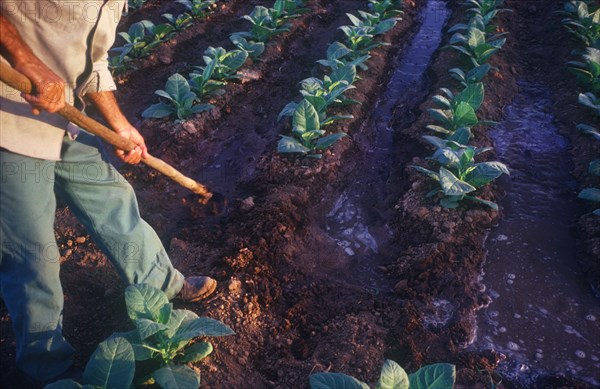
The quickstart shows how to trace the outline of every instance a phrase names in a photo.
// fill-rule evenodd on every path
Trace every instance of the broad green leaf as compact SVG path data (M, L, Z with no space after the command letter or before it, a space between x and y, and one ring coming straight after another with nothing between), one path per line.
M457 196L449 196L441 199L440 200L440 205L445 208L450 209L454 209L458 207L459 205L459 201L454 198Z
M214 319L206 317L199 317L199 318L184 322L181 325L173 337L171 342L178 342L182 340L186 340L201 336L209 336L213 337L218 336L226 336L236 334L233 330L223 323Z
M139 333L137 329L126 332L117 332L112 334L109 338L116 338L121 337L126 339L132 346L136 362L137 361L142 361L150 359L153 355L153 351L143 346L144 343L140 337Z
M129 285L125 291L125 299L128 313L130 318L134 321L138 319L144 318L156 321L158 319L160 312L164 305L169 304L168 299L164 292L147 284Z
M50 384L45 386L44 389L81 389L82 385L75 381L71 379L63 379Z
M352 115L335 115L325 118L326 119L321 122L321 125L322 127L330 124L334 122L334 121L341 120L353 119L355 117Z
M348 64L343 66L339 67L333 71L330 75L332 82L342 81L346 81L349 85L353 84L356 78L357 74L356 67Z
M475 164L475 169L470 172L465 178L465 181L476 187L480 187L485 185L497 178L503 174L510 174L508 169L505 165L500 162L494 161L487 162L479 163Z
M279 114L277 120L279 121L284 117L289 116L293 116L293 112L297 109L298 103L294 102L290 102L285 106Z
M396 24L396 20L394 19L387 19L378 23L373 31L374 36L375 35L380 35L385 33L393 28Z
M317 140L316 145L315 143L315 148L319 150L323 150L332 145L339 140L347 135L346 133L340 132L323 137Z
M582 199L596 202L600 202L600 189L594 188L588 188L581 190L579 194L578 193L578 198Z
M146 339L160 331L167 329L168 327L167 325L153 321L148 319L143 318L135 321L136 327L139 333L139 335L142 340Z
M431 109L431 108L427 110L427 111L432 118L443 123L449 123L450 119L451 111L438 109Z
M282 135L281 134L281 138L278 143L278 153L300 153L305 154L311 151L311 149L304 146L299 141L294 138Z
M353 52L352 51L351 49L350 49L342 43L337 41L336 41L329 45L329 46L327 50L327 59L331 60L334 59L340 59Z
M431 157L434 160L446 167L454 168L458 168L460 165L460 156L456 151L446 147L437 149Z
M228 52L220 59L222 64L223 65L232 70L235 70L243 66L247 59L248 53L244 51L240 50L233 50Z
M483 83L479 82L478 83L470 84L461 92L457 95L455 99L457 103L464 102L469 104L475 110L479 109L484 99L484 87Z
M171 96L173 96L176 100L180 100L184 96L190 92L190 87L187 80L183 76L178 73L176 73L168 78L165 88L166 92Z
M208 111L212 110L215 106L211 104L196 104L191 107L191 113L199 113Z
M164 389L197 389L200 384L200 376L193 370L187 366L167 366L153 372L152 375L158 385Z
M167 117L174 113L173 107L167 104L161 102L161 103L154 104L152 105L142 112L142 117L147 118L160 118Z
M193 363L199 361L203 359L212 353L213 347L211 343L207 342L201 342L194 344L187 348L179 362L184 363Z
M313 389L369 389L369 386L365 383L358 380L350 376L340 373L318 373L310 376L309 380L310 388Z
M129 389L132 383L135 371L135 362L133 348L125 338L109 338L100 344L90 358L83 373L83 379L86 384L103 388L120 389Z
M466 182L459 180L454 174L444 167L440 167L439 175L440 183L445 195L450 196L458 196L466 194L476 190L476 188Z
M443 109L444 109L448 110L452 108L452 106L449 100L446 98L440 95L437 95L432 98L432 101L437 105Z
M493 210L496 211L499 209L497 204L493 202L481 199L480 197L466 195L465 198L466 198L472 201L480 203L487 206Z
M154 93L159 96L166 98L171 101L175 101L177 100L166 92L167 91L161 90L156 90ZM177 97L176 95L175 97Z
M409 375L411 389L452 389L455 381L455 366L450 364L440 363L422 367L416 372Z
M395 362L391 360L386 360L383 365L379 379L376 386L376 389L409 389L409 379L407 374L401 366Z
M180 327L182 323L193 320L198 318L198 315L191 311L187 310L180 309L172 310L172 313L168 323L167 324L169 328L166 332L166 336L169 338L173 337Z
M303 99L298 105L293 114L292 127L307 131L316 130L320 129L320 123L317 111L314 106L305 99Z
M461 101L453 112L453 122L456 128L461 127L470 127L478 123L477 117L473 108L470 104Z
M472 136L472 134L471 130L467 127L463 127L459 128L452 134L446 139L449 141L453 141L461 145L467 145Z
M430 170L424 168L420 166L414 165L410 165L410 167L418 171L427 175L431 178L437 181L439 181L439 175L436 173Z
M468 31L467 43L470 47L474 48L482 45L486 43L486 39L485 34L484 32L476 28L470 28Z
M452 131L449 130L443 127L435 125L428 125L427 124L426 129L441 133L446 134L452 134Z

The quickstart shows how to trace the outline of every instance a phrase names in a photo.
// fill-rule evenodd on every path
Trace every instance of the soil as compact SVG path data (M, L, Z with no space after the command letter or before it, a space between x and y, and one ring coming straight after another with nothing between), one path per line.
M429 97L408 110L399 108L394 119L395 139L395 163L388 185L385 218L392 231L392 240L377 268L382 284L366 284L339 265L341 255L322 237L318 214L339 197L364 159L370 126L365 125L393 70L393 64L419 27L418 13L425 1L407 2L403 20L383 38L391 45L377 49L351 96L363 103L346 110L356 118L336 125L350 135L317 160L284 157L275 152L278 135L290 127L276 117L287 102L298 98L297 81L323 73L315 61L323 57L332 37L340 37L336 27L347 23L345 13L365 8L364 0L309 0L311 12L293 21L291 31L276 38L260 61L245 66L243 82L229 84L226 94L211 101L217 108L179 124L166 120L142 120L140 113L157 99L150 91L162 88L168 76L178 71L186 76L193 65L201 65L201 54L208 45L229 47L228 34L249 27L239 17L258 5L271 5L272 1L231 1L171 40L119 78L118 100L130 119L141 130L152 153L230 199L226 213L216 216L203 211L188 193L165 178L140 166L119 167L137 191L142 215L161 235L174 263L185 274L208 274L220 281L217 293L200 304L175 303L179 307L221 320L233 328L237 335L212 341L216 351L199 364L204 388L308 388L308 375L321 371L345 372L366 382L375 383L384 359L393 359L411 372L425 364L449 361L457 366L457 388L490 387L490 379L501 381L494 371L503 354L465 350L475 335L475 312L490 301L478 280L485 257L483 242L488 230L502 215L472 204L451 212L423 197L432 184L408 168L411 163L425 164L429 151L421 136L429 119L424 113L437 89L454 84L446 70L460 64L451 51L437 51L427 73ZM587 165L600 151L599 146L577 132L572 123L595 122L576 104L577 86L565 69L571 47L554 11L561 9L563 0L540 2L507 0L506 6L515 12L500 14L498 26L509 33L507 45L491 61L498 70L486 80L486 99L479 117L498 121L517 91L517 78L539 79L552 90L557 125L570 140L575 176L583 187L600 185L586 173ZM63 255L61 277L65 295L64 334L76 349L76 365L84 366L97 344L113 332L131 328L123 305L123 286L107 260L66 206L57 211L56 236ZM593 287L600 292L600 223L591 215L592 205L581 203L581 218L575 231L579 240L578 257ZM15 387L15 344L6 307L0 307L2 386ZM180 6L166 1L152 1L124 18L121 29L142 18L160 22L160 13L181 11ZM540 377L535 388L587 388L574 377ZM442 321L431 320L441 299L449 302L449 315ZM502 188L494 184L479 194L492 201L502 196ZM450 25L462 20L464 11L453 3ZM483 128L475 131L479 145L492 145ZM519 383L504 381L496 387L519 388Z

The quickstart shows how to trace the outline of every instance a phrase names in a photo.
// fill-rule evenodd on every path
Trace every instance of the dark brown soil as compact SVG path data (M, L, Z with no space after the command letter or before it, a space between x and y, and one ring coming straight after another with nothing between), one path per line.
M178 125L166 120L142 121L140 113L157 98L151 91L162 88L168 76L178 71L186 75L193 65L201 65L201 54L208 45L229 47L228 34L249 27L238 18L258 4L271 5L272 1L230 1L212 17L195 25L159 48L151 57L137 62L138 69L121 76L118 97L125 112L142 131L152 153L229 198L230 206L223 216L207 216L197 212L185 190L143 167L120 167L136 189L144 218L159 232L177 267L186 274L210 274L220 282L218 292L202 304L177 305L223 321L236 331L236 336L214 340L215 352L200 364L204 388L306 388L311 372L340 371L370 383L376 381L384 358L394 359L410 372L427 363L450 362L457 366L459 388L489 388L490 377L503 355L465 351L474 336L475 311L490 300L477 281L485 256L483 242L487 231L502 215L474 206L448 211L423 198L431 184L406 166L423 160L429 151L421 139L431 101L417 102L411 112L417 120L396 117L396 162L389 189L390 205L387 213L394 240L379 271L386 286L360 284L337 265L337 255L324 241L315 222L319 203L329 204L346 188L364 156L361 140L368 138L369 126L364 126L391 74L393 59L401 53L418 27L418 13L425 0L408 3L402 22L383 38L392 45L376 50L351 97L363 102L350 110L356 119L337 125L352 136L336 144L321 160L287 158L275 153L279 133L289 131L276 117L287 102L298 97L296 82L321 72L315 61L322 58L339 25L348 23L345 14L366 7L363 0L309 0L311 12L294 21L290 33L277 37L260 62L245 66L246 82L228 85L227 94L214 100L215 109ZM499 26L510 33L506 47L492 61L499 70L486 80L486 99L480 117L499 121L517 91L517 79L533 77L546 83L553 92L557 124L570 140L576 176L583 185L600 185L585 173L587 164L600 149L578 133L571 123L594 120L575 104L577 87L564 68L570 48L553 12L561 7L561 0L542 3L507 0L507 6L516 10L500 17ZM57 212L56 235L63 254L62 280L65 293L65 336L77 348L76 364L83 366L98 343L113 332L130 328L117 275L66 207ZM580 259L593 285L600 289L600 229L584 203L579 225ZM0 343L3 383L11 387L14 374L14 340L7 311L2 306ZM431 96L441 86L455 85L446 70L458 64L453 53L442 51L434 56L428 75ZM158 22L163 12L178 12L179 6L166 1L155 1L128 16L123 25L146 18ZM436 298L448 299L455 308L447 325L429 325L422 320ZM537 388L587 387L573 379L541 377ZM501 197L502 189L493 185L480 195L491 200ZM451 24L463 19L463 11L454 4ZM475 137L482 146L491 143L481 128ZM505 382L497 387L519 387L517 383Z

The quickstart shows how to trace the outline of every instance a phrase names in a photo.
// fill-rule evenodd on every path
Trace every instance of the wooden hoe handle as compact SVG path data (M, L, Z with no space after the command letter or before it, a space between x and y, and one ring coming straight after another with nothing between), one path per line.
M121 150L128 151L135 149L136 144L120 135L68 104L58 112L56 112L68 120L89 132L98 136L110 144ZM201 197L200 202L205 204L213 195L205 186L186 176L170 165L158 158L148 155L148 157L141 159L143 163L163 174L180 185L188 189ZM9 65L0 61L0 80L13 88L25 93L31 93L33 88L30 80L25 76L15 70Z

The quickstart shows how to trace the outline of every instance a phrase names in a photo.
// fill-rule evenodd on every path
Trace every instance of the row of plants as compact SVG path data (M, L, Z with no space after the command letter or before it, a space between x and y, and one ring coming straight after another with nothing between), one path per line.
M182 4L187 10L178 15L167 13L160 15L167 21L164 23L156 24L148 20L143 20L139 22L131 24L127 32L121 32L118 34L125 42L122 46L116 47L110 50L118 54L109 58L109 66L113 74L116 75L123 73L130 67L132 61L147 56L156 47L162 43L170 39L178 33L191 26L195 19L204 19L217 8L217 0L177 0L176 2ZM141 1L139 6L143 5L144 1Z
M455 51L460 55L461 66L449 70L451 77L459 82L461 90L454 92L447 88L441 88L442 93L431 98L436 107L427 111L436 124L426 125L427 129L436 132L439 136L429 135L422 136L434 149L434 153L427 159L439 166L437 172L421 166L410 166L414 169L432 178L438 185L425 196L438 198L441 206L452 209L458 207L460 202L465 199L486 205L495 211L499 208L496 203L482 199L474 194L478 189L487 185L503 174L509 174L509 170L503 163L496 161L476 162L479 156L493 149L489 147L476 147L470 144L473 137L472 128L476 126L490 126L497 123L491 121L478 119L477 112L484 100L485 88L482 81L491 70L497 71L488 62L492 56L502 48L506 41L505 32L498 32L498 28L492 22L499 13L509 11L502 8L504 0L465 0L467 22L454 25L447 31L453 34L449 40L449 44L442 48Z
M389 43L376 40L376 37L384 34L393 28L400 19L402 0L369 0L369 8L371 12L358 11L358 16L347 13L352 24L339 27L344 36L343 41L335 41L328 46L325 59L316 61L328 70L322 78L311 77L303 80L299 83L302 100L289 102L279 114L278 120L291 116L291 136L282 135L278 143L278 152L298 154L314 158L321 158L321 152L348 134L344 132L327 134L325 127L339 120L352 119L353 115L331 115L332 109L360 103L343 95L348 91L355 88L354 83L358 78L357 69L367 70L366 61L370 58L369 51Z
M570 1L565 4L561 13L564 17L562 23L569 33L585 46L583 50L577 48L572 54L578 56L579 60L568 62L568 70L575 75L583 91L578 96L578 102L596 117L600 117L600 8L591 1ZM579 198L593 202L600 203L600 188L583 188L578 195ZM593 137L596 141L600 141L600 130L597 126L583 123L579 123L577 127L582 133ZM591 175L600 176L600 157L590 162L588 171ZM600 217L600 207L592 212Z
M125 300L128 314L134 326L133 330L122 333L114 333L99 345L90 358L84 370L82 383L69 379L64 379L48 385L45 389L79 389L83 388L106 389L127 389L155 385L164 389L197 389L200 384L200 375L197 369L192 368L192 364L205 358L213 352L213 346L208 340L190 344L197 337L229 336L235 334L229 327L217 320L205 317L199 317L192 311L173 308L166 295L160 290L145 284L127 286L125 293Z
M160 102L152 105L141 114L145 118L155 118L174 117L178 120L183 120L194 114L210 110L215 106L203 102L212 96L225 94L224 87L229 80L236 80L240 78L238 71L250 58L257 61L264 51L266 42L276 35L289 31L291 26L289 20L309 11L304 6L304 0L276 0L272 8L261 6L256 6L251 13L242 17L251 22L252 26L249 31L238 32L231 34L230 40L237 49L227 50L222 47L210 47L206 49L202 58L205 65L193 66L188 78L176 73L169 77L163 90L158 90L154 93L165 99Z

